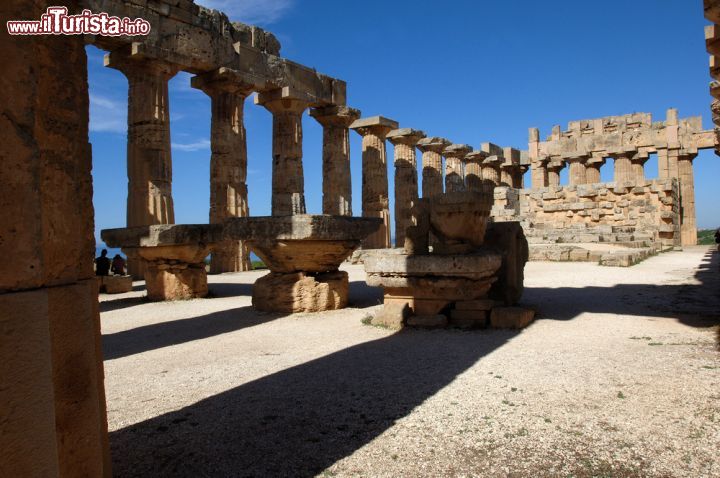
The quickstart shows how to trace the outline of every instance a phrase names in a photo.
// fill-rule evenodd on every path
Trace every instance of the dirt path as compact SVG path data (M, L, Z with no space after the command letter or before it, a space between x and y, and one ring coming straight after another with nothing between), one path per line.
M213 299L174 303L145 303L140 292L102 298L102 323L106 361L106 383L115 476L518 476L720 476L717 452L720 441L720 362L712 326L720 320L720 264L705 246L657 256L629 269L608 268L586 263L528 263L524 302L539 309L539 320L523 331L391 331L363 325L361 320L379 309L380 293L364 286L362 267L350 266L352 307L342 311L286 316L257 313L250 308L251 285L260 272L211 276Z

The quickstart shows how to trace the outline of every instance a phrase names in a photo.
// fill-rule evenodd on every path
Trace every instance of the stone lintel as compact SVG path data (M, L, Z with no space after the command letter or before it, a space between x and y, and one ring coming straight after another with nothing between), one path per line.
M137 248L205 244L206 245L218 242L222 239L222 224L193 224L189 225L159 224L160 225L141 226L128 228L106 229L101 231L101 238L109 247L130 248Z
M257 91L263 87L263 82L257 77L251 77L230 68L222 67L216 70L198 75L191 78L191 87L202 90L209 94L220 92L238 93L247 96L253 91Z
M521 153L518 149L510 147L504 147L503 150L503 156L505 159L507 165L518 165L520 162Z
M410 128L401 128L395 129L387 133L386 138L393 144L405 144L411 146L415 146L419 140L426 136L424 132Z
M125 71L129 69L152 70L172 76L184 69L183 65L187 62L181 55L142 43L138 42L133 42L104 55L104 66L122 71Z
M309 113L309 115L317 120L321 125L334 125L347 127L360 117L360 110L346 106L331 105L329 106L312 108Z
M454 158L463 158L469 153L473 150L472 147L466 144L459 144L455 143L448 146L443 150L443 155L447 157Z
M254 99L255 104L266 108L272 112L277 106L284 110L289 108L298 110L301 112L308 108L316 99L311 95L304 91L295 89L289 86L285 86L264 92L259 92Z
M418 149L424 152L426 151L430 151L438 153L442 153L442 151L452 143L448 140L440 137L426 137L419 140L417 144Z

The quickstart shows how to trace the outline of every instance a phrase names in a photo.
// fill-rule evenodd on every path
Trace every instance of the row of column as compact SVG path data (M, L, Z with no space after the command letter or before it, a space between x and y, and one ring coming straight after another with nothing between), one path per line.
M594 184L601 182L600 169L606 162L606 158L598 156L579 156L560 159L551 159L536 162L533 168L533 187L560 186L560 172L568 166L568 185ZM614 161L614 182L641 182L645 180L644 165L648 158L634 153L618 153L610 156Z

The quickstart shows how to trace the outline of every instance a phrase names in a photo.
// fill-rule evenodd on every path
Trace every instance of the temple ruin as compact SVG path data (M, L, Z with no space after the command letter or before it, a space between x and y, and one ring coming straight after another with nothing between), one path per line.
M284 313L325 311L348 306L348 275L338 267L350 256L364 262L368 284L383 288L384 308L374 322L392 326L524 328L533 318L533 312L517 306L523 292L523 270L527 259L596 261L609 266L627 266L657 252L696 243L693 161L699 150L713 148L720 153L717 130L703 131L701 117L679 119L677 110L669 109L665 121L655 122L645 113L570 122L565 132L558 125L544 142L537 128L530 129L528 150L485 143L473 148L379 115L366 117L346 103L346 82L282 57L277 37L263 29L230 21L223 13L196 5L192 0L73 0L64 2L72 12L84 8L121 17L143 17L153 25L148 37L63 36L44 43L35 38L3 39L4 90L12 93L3 114L0 206L3 211L0 252L14 259L0 265L0 328L5 346L0 352L3 379L14 384L0 389L3 404L0 470L10 476L111 476L96 282L93 273L92 157L88 137L87 43L106 51L105 65L123 73L128 80L127 157L128 185L126 227L102 231L104 242L127 253L131 275L143 279L150 301L202 298L209 293L204 259L211 254L211 274L251 270L249 251L256 253L271 270L253 285L253 306L259 310ZM212 103L209 212L207 224L174 224L168 81L181 70L193 74L192 87L207 93ZM248 200L246 131L243 122L245 99L254 94L254 105L268 110L272 120L272 190L272 216L253 218ZM304 170L302 118L306 111L323 126L322 170ZM352 217L350 129L362 136L362 188L361 217ZM39 18L49 4L6 0L0 8L5 18ZM305 203L305 175L322 174L323 214L308 214ZM706 30L712 77L720 79L715 55L720 49L715 24ZM659 179L647 179L643 167L651 154L658 154ZM713 82L713 121L720 126L720 84ZM705 0L707 19L720 23L720 2ZM615 180L603 184L599 167L612 159ZM561 169L568 168L569 184L560 185ZM597 244L618 246L621 252L596 249ZM394 210L390 208L389 183L394 183ZM394 145L390 169L387 143ZM530 171L530 185L522 179Z

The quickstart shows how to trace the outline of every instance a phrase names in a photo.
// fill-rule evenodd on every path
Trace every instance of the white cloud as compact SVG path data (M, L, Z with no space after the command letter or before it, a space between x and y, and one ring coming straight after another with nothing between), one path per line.
M172 143L171 147L176 150L186 152L192 152L209 149L211 142L207 139L201 139L197 141L192 143Z
M203 6L221 11L228 15L231 21L238 21L250 24L270 24L276 22L286 14L293 6L295 0L199 0L197 3Z
M91 132L127 133L127 106L109 97L90 93L89 97L90 101L90 121L89 128Z

